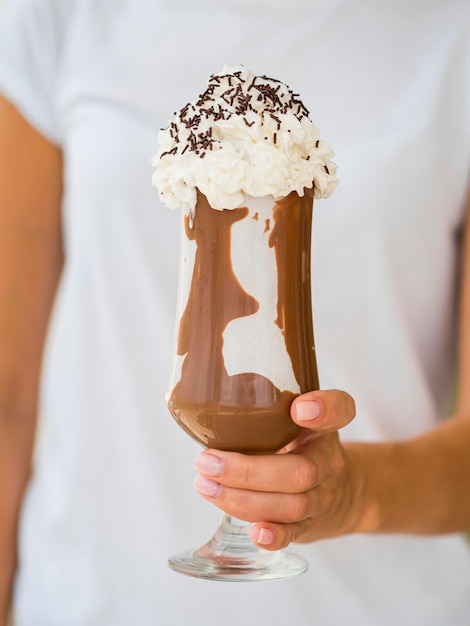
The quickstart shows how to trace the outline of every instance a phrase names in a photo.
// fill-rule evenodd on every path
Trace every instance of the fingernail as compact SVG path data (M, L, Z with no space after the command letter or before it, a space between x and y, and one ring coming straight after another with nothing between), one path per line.
M264 528L260 528L258 532L257 539L257 543L261 545L270 545L273 541L274 539L274 535L272 531L268 529Z
M203 474L216 477L221 475L223 470L223 463L221 459L213 455L205 453L202 453L196 457L194 466L197 470Z
M322 410L322 406L319 402L315 401L299 401L293 406L295 419L300 422L309 421L313 420L321 416Z
M220 494L221 485L218 483L201 475L197 475L194 481L194 485L197 490L201 493L208 496L212 497L216 497Z

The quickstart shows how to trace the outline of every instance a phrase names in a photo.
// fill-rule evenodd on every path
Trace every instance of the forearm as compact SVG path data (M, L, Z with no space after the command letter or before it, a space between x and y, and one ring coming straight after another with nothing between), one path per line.
M31 456L34 434L34 420L32 415L21 415L15 410L2 403L0 414L0 557L0 624L5 623L6 615L8 610L17 556L16 550L18 521L25 488L29 479L31 464Z
M28 124L10 103L0 96L0 375L0 625L3 626L16 560L17 527L23 495L30 473L43 345L51 309L62 266L61 213L62 181L62 155L60 149L50 143Z
M0 626L4 625L9 607L17 559L17 543L18 525L22 501L31 471L36 419L40 366L41 340L31 338L25 330L22 334L24 341L7 339L17 333L8 333L9 328L13 329L11 317L5 313L6 307L4 298L0 313L0 335L4 349L0 356ZM37 320L36 327L44 332L41 324ZM18 313L17 320L22 317Z
M456 417L446 421L424 435L405 441L375 444L345 443L346 455L353 472L362 478L358 479L363 510L358 531L382 533L392 532L428 535L468 530L470 526L470 417Z

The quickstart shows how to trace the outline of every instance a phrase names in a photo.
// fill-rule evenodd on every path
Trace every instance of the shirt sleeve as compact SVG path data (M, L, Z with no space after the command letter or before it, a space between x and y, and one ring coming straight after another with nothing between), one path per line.
M64 6L69 3L62 0L62 8L59 0L5 0L0 11L0 93L15 105L21 114L40 132L53 143L60 144L60 135L55 102L57 68L64 31Z

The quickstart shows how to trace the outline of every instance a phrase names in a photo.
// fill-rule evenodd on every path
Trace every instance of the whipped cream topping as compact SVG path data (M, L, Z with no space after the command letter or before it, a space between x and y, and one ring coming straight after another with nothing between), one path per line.
M198 189L206 196L211 206L216 209L232 209L243 205L246 196L257 197L271 196L277 200L295 190L302 197L305 188L313 188L316 198L329 196L337 185L336 166L331 160L333 153L328 144L320 138L318 130L309 118L309 113L297 95L277 79L255 75L243 66L224 66L221 72L210 76L207 88L196 101L189 103L178 112L167 128L160 130L158 135L159 151L152 161L155 168L152 180L159 192L162 202L171 208L195 209Z

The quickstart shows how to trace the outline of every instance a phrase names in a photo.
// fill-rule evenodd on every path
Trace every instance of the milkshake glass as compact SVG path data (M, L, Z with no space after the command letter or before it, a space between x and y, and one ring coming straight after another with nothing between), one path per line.
M266 77L254 77L244 68L236 66L211 77L208 88L198 101L184 107L161 141L162 147L156 159L157 185L164 202L181 210L180 270L175 350L167 393L167 406L177 422L189 435L206 447L252 454L277 454L302 431L290 418L290 406L296 395L319 388L313 333L310 260L313 195L328 195L336 183L330 149L319 139L304 107L283 83ZM250 524L224 515L216 533L206 545L170 558L169 563L174 570L193 576L219 580L266 580L291 577L308 569L304 559L287 551L270 552L254 546L249 537Z

